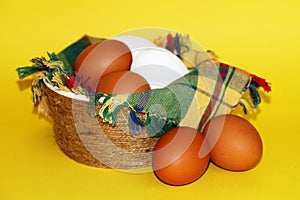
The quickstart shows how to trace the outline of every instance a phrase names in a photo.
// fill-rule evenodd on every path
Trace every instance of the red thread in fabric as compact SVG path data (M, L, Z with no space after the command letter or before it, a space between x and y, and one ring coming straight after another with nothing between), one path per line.
M262 78L255 75L251 74L253 80L267 92L270 92L271 90L270 83L266 82L266 80Z
M171 49L169 49L173 52L175 48L174 42L173 39L172 34L168 34L167 36L167 40L169 45Z

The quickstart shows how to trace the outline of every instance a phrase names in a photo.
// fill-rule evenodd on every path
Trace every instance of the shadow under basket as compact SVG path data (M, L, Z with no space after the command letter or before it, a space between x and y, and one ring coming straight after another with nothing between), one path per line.
M49 88L48 86L44 85L43 88L43 100L47 107L48 113L53 120L54 126L55 139L61 150L72 159L78 162L89 166L105 168L128 169L142 168L151 166L152 160L152 151L159 138L157 137L149 137L144 129L137 135L130 134L127 121L130 110L128 108L124 108L117 114L117 124L113 126L108 123L102 122L99 117L94 115L94 110L88 108L88 101L74 99L58 93ZM141 115L142 119L146 117Z

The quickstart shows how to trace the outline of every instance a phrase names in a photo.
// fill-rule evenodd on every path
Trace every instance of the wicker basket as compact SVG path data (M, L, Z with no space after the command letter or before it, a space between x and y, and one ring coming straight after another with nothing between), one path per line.
M90 166L106 168L127 169L147 167L151 165L151 153L159 137L149 137L143 129L140 134L136 135L129 134L127 120L129 113L129 108L123 108L117 115L118 124L113 126L108 123L101 122L100 118L94 115L92 110L88 108L88 101L74 99L58 93L51 88L48 85L44 84L43 88L43 100L47 105L49 114L53 120L55 137L57 143L63 152L68 156L78 162ZM143 118L142 114L140 114L139 118Z

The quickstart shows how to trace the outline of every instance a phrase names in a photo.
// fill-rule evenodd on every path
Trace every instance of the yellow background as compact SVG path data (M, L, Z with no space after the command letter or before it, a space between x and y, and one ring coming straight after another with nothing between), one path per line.
M0 0L0 14L1 30L0 34L1 90L1 129L0 152L1 159L0 182L0 199L6 200L17 199L129 199L300 199L300 168L299 80L300 65L299 52L300 43L299 10L300 4L298 0L255 0L247 2L238 0L186 1L153 0L148 2L139 0L111 1L64 1L60 0L38 1ZM264 143L264 155L260 163L255 169L245 172L237 173L225 171L211 164L205 175L192 184L181 187L172 187L159 182L152 173L140 174L132 174L112 170L92 168L78 164L66 157L58 148L53 138L53 130L50 124L33 113L30 89L21 90L17 82L16 67L29 65L29 59L35 56L45 56L47 51L58 52L84 34L103 37L109 37L120 32L143 27L159 27L172 29L188 34L205 48L215 50L222 60L265 78L272 83L273 92L262 95L264 101L260 106L259 112L254 116L246 116L260 132Z

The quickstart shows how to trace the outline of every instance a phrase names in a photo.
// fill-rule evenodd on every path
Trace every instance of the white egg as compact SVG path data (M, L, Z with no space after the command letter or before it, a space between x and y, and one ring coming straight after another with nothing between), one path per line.
M135 50L144 48L153 47L157 47L154 43L149 40L145 39L145 38L129 35L120 35L118 36L112 37L111 39L120 41L124 43L128 46L131 51L135 51Z
M150 85L151 89L162 88L168 85L172 82L183 76L188 73L188 70L182 61L175 55L169 51L165 49L158 47L150 47L134 51L136 54L131 66L131 71L138 73L146 79Z
M152 64L148 65L144 65L143 67L135 68L134 70L130 70L140 75L144 78L146 79L149 84L151 89L155 89L162 88L169 85L171 83L181 77L182 77L182 75L173 69L162 65Z
M138 51L135 58L132 63L131 68L132 69L141 67L145 65L152 65L150 64L158 65L162 65L173 69L179 73L183 75L185 75L188 71L186 67L182 61L175 55L171 52L163 48L157 47L148 48L142 49Z

